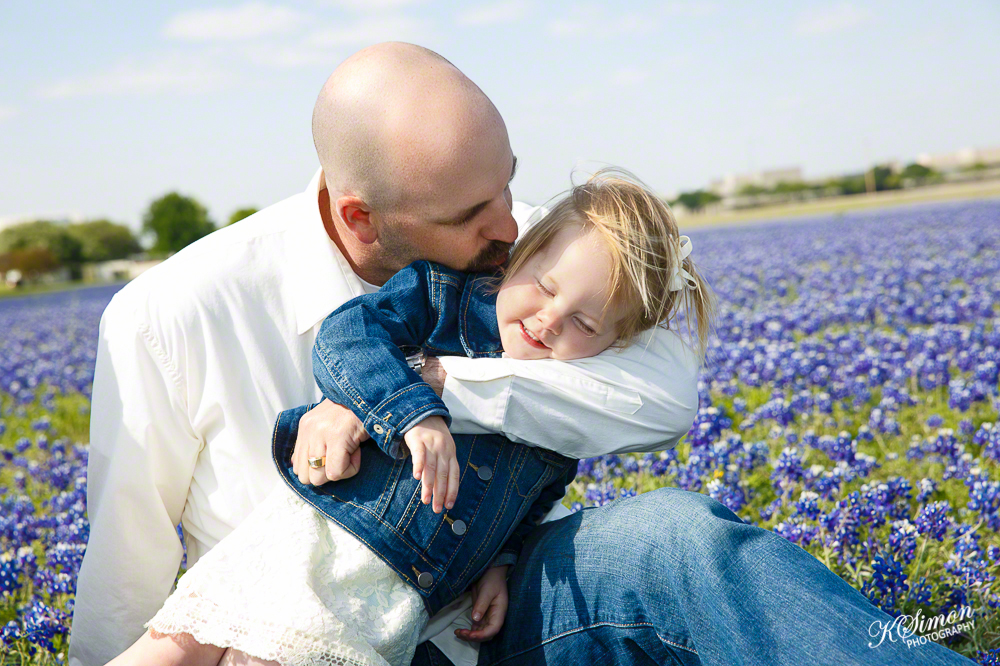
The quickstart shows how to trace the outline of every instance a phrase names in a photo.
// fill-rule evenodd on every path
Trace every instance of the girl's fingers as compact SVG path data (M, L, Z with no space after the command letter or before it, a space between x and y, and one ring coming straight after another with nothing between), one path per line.
M446 508L452 509L457 498L460 478L460 469L456 458L452 457L450 460L449 469L448 492L446 499Z
M422 501L425 505L430 503L432 496L436 479L436 467L437 465L436 456L432 454L428 456L425 462L424 469L421 477L422 485Z
M405 440L412 457L413 475L414 479L421 479L425 461L425 450L422 444L416 441Z
M436 480L434 496L434 512L439 513L442 511L449 488L449 483L450 467L449 460L444 456L439 456L436 472Z

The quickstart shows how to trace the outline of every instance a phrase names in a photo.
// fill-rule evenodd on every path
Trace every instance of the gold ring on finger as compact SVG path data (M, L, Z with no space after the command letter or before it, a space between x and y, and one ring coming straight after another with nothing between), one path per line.
M326 459L324 455L323 457L308 458L308 464L311 469L320 469L324 467Z

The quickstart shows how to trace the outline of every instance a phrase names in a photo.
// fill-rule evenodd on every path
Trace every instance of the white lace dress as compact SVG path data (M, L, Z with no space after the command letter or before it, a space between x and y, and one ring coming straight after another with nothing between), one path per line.
M335 665L340 666L409 665L420 634L429 619L420 595L352 535L301 500L282 482L250 516L181 577L176 590L145 626L164 634L189 633L200 643L238 649L253 656L289 666Z

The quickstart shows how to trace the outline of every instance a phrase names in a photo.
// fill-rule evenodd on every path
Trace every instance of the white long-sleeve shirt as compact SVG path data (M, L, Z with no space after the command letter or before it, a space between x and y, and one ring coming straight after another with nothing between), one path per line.
M318 207L319 171L306 190L199 241L134 280L113 298L101 320L92 404L88 499L91 535L78 580L69 656L71 666L99 666L133 644L170 592L183 554L174 526L182 523L190 566L235 528L279 481L270 452L273 423L281 410L317 401L321 396L311 373L311 349L320 324L330 312L367 289L325 232ZM515 441L538 443L569 456L581 458L628 450L658 450L672 447L691 425L697 407L696 358L675 333L657 330L626 350L570 362L442 358L448 376L443 394L456 432L502 432ZM425 634L460 666L476 663L477 647L454 638L453 628L470 624L467 599L461 599L434 617ZM515 217L522 226L531 208L515 204Z

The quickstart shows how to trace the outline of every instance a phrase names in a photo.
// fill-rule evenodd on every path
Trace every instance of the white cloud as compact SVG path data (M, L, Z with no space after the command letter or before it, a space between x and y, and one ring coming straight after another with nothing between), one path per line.
M43 98L62 99L87 96L118 95L148 95L168 92L177 93L202 92L224 86L231 79L228 73L208 63L188 58L172 56L158 61L141 64L125 62L105 71L86 76L62 80L39 88L36 93Z
M387 10L397 9L409 5L420 4L424 0L330 0L326 3L351 11L364 13L379 12Z
M19 110L15 107L10 105L0 105L0 123L13 118L19 114Z
M333 48L321 48L313 46L298 44L286 44L282 45L262 44L247 48L244 52L246 59L255 64L284 69L294 68L315 65L328 65L331 70L344 58L343 54Z
M628 13L609 12L599 6L587 5L574 8L567 16L551 21L548 25L549 32L556 37L577 37L590 35L607 37L625 35L632 35L652 32L658 26L655 17L632 12Z
M719 7L714 3L695 0L683 2L673 1L664 3L661 8L663 14L669 16L690 17L695 18L707 16L717 13Z
M235 7L225 8L198 9L180 13L170 19L164 28L164 36L175 39L193 41L236 41L289 32L303 24L306 18L304 14L290 8L257 2L252 2Z
M427 41L432 31L429 22L398 14L391 14L361 18L354 22L314 31L305 40L304 47L314 49L327 49L340 46L356 46L372 44L385 41L397 41L416 42Z
M456 17L456 22L461 25L477 26L494 25L514 22L524 17L528 9L528 3L523 0L508 0L505 1L482 5L459 13Z
M843 3L833 6L808 12L799 16L794 25L794 30L798 35L827 34L850 29L868 22L872 19L872 14L869 9L859 8L849 3Z

